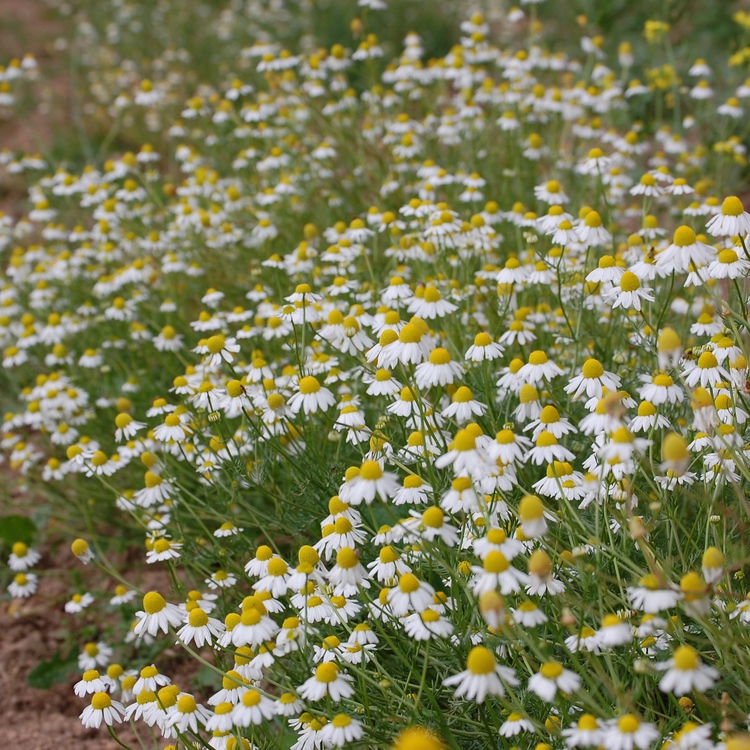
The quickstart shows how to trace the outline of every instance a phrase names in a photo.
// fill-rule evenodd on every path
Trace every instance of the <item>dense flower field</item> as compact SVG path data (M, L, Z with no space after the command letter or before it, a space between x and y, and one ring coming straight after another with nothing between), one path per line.
M665 21L649 21L637 45L595 35L581 17L576 43L554 52L535 1L489 16L469 12L460 23L460 43L429 61L417 27L391 61L370 29L386 3L361 0L362 15L340 43L321 49L304 40L286 47L267 30L225 63L223 89L178 75L189 64L181 49L164 52L147 80L109 53L91 28L82 30L92 117L110 118L112 132L141 132L142 143L79 167L54 169L40 155L2 153L5 171L28 178L30 207L23 218L0 218L2 383L8 406L1 432L9 467L78 521L72 554L112 576L111 591L88 591L83 567L64 608L72 620L98 612L94 640L81 640L77 693L86 727L133 725L144 748L463 748L749 750L750 600L745 583L749 519L748 293L750 216L741 197L750 80L741 81L746 47L712 67L701 59L679 66ZM165 576L161 590L141 590L112 558L113 540L96 532L107 523ZM38 587L38 547L18 540L9 552L8 595L31 598ZM213 690L173 683L161 657L174 647L208 673ZM3 107L37 74L31 57L0 72ZM211 31L231 42L236 17L229 10Z

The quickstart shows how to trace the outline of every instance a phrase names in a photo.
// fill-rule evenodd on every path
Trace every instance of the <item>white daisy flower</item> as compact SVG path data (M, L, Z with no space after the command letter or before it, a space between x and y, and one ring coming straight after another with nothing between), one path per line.
M640 281L636 275L630 271L626 271L621 277L618 285L607 291L602 294L603 298L611 303L613 309L618 307L631 308L638 311L641 310L642 300L653 301L652 289L646 287L642 287Z
M430 607L421 612L414 612L403 619L402 623L407 634L416 641L424 641L433 638L448 638L452 634L454 629L452 623L435 609Z
M493 342L491 337L487 333L481 332L475 336L474 342L466 352L464 356L467 361L476 362L490 361L499 358L504 353L504 347L497 343Z
M41 558L41 554L36 549L29 547L24 542L15 542L12 546L10 555L8 561L8 565L11 570L15 572L22 572L27 570L37 564Z
M400 576L398 583L389 590L386 601L396 617L401 617L413 612L421 613L433 604L435 594L435 590L431 585L419 580L413 573L409 572Z
M186 693L182 693L177 696L176 704L169 710L166 725L168 727L174 727L181 732L186 732L189 730L195 733L199 732L199 724L205 725L212 715L208 709L196 702L194 696Z
M143 597L143 610L136 613L137 623L133 631L137 637L147 633L153 637L160 631L166 633L170 626L176 628L182 624L183 614L179 607L167 602L162 595L152 590Z
M298 391L292 395L287 404L292 413L296 414L301 410L306 414L316 413L320 411L325 412L335 404L335 398L332 392L328 389L321 385L317 378L313 376L307 376L300 379L298 386Z
M272 719L276 712L276 705L274 701L262 694L259 690L253 688L244 690L239 701L234 707L232 713L232 720L235 726L240 727L248 727L252 725L259 725L268 720Z
M64 612L74 614L79 613L89 606L94 602L94 596L87 592L83 594L75 594L64 606Z
M607 750L647 750L660 736L659 730L652 724L640 721L634 714L626 714L605 723L601 735L601 745Z
M353 678L348 675L341 673L340 668L333 662L326 662L317 667L314 674L299 687L299 694L304 700L313 701L318 701L327 696L335 702L348 698L354 693L354 689L351 685Z
M445 687L457 686L454 695L454 699L464 698L479 703L483 703L487 695L505 696L505 690L504 683L512 687L518 685L514 670L498 664L492 652L484 646L476 646L469 652L466 662L467 670L442 680Z
M339 492L339 497L343 502L356 506L364 502L370 506L377 495L384 503L399 490L400 486L396 475L389 472L384 472L380 463L374 460L368 460L363 462L357 474L343 485Z
M361 739L364 734L364 728L361 722L343 713L339 713L333 717L331 721L325 725L322 731L323 739L327 744L333 747L344 747Z
M85 696L93 693L104 692L114 689L115 685L114 681L108 676L101 677L97 670L93 669L84 671L81 680L74 685L74 692L77 697L84 698Z
M33 595L36 591L38 587L38 575L31 573L17 573L11 582L8 586L8 592L15 598L27 598Z
M214 638L218 637L224 632L225 628L224 624L218 619L209 617L207 613L202 609L197 607L190 610L186 623L177 633L178 638L186 644L195 643L196 647L200 648L205 644L211 645Z
M86 707L79 717L84 727L97 729L101 726L102 722L108 726L122 722L122 715L124 712L124 707L120 702L112 700L106 692L95 692L90 705Z
M630 625L622 620L617 615L611 614L603 618L601 627L597 633L597 637L599 645L604 647L611 648L629 643L633 637L632 629Z
M518 713L512 712L500 727L499 732L500 736L507 738L516 736L522 732L535 732L535 727L532 721Z
M567 693L572 693L581 686L581 678L575 673L565 669L557 662L551 661L545 663L540 667L540 671L532 676L528 682L528 688L543 700L549 703L553 700L558 690Z
M529 578L522 572L513 567L503 553L497 550L491 550L484 559L482 566L472 566L473 577L470 585L475 596L480 596L485 593L499 588L502 595L518 592Z
M663 663L655 665L658 670L665 670L665 674L659 682L659 687L662 692L669 692L679 697L693 691L700 693L704 693L713 686L719 677L718 671L702 663L696 650L689 646L684 645L675 649L673 658Z
M730 196L725 198L722 204L720 213L718 213L709 220L706 226L709 233L715 236L724 236L747 235L750 231L750 214L744 208L742 201L737 196Z
M598 747L601 743L601 727L596 717L591 714L582 714L578 720L575 726L563 729L561 733L564 739L564 743L567 748L590 747Z
M633 607L648 614L655 614L675 606L682 597L681 591L666 589L654 574L647 574L641 578L638 586L627 588L628 596Z
M616 374L605 371L598 359L589 358L584 363L579 374L570 380L563 390L575 400L585 395L587 399L594 398L598 399L602 398L605 388L609 391L616 391L620 388L621 380Z
M750 273L750 261L744 258L740 258L736 250L730 248L719 251L717 258L708 267L707 273L708 277L716 279L735 279L746 276Z

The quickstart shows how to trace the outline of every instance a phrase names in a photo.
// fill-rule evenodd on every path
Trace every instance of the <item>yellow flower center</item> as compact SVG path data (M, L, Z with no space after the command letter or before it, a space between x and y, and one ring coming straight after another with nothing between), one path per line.
M422 333L418 327L412 323L409 323L402 328L397 338L403 343L416 343L420 341L422 337ZM381 346L383 343L381 339ZM383 335L388 332L387 330Z
M110 696L105 692L98 692L93 695L91 705L93 709L102 711L107 708L111 707L112 702Z
M454 448L458 451L467 451L474 450L476 446L476 440L474 435L468 430L460 430L456 435L454 441Z
M473 400L473 395L471 390L466 386L460 386L452 398L453 402L462 403L466 403Z
M718 367L718 362L715 356L712 352L707 351L701 354L698 360L698 367L702 369L710 369Z
M684 645L677 648L674 653L674 667L679 670L686 671L693 671L698 668L700 661L698 654L692 647Z
M596 379L602 376L604 372L604 368L598 360L593 358L590 358L585 361L582 368L582 373L585 379Z
M436 507L431 507L424 511L422 515L422 523L426 526L432 528L439 528L443 526L444 514L440 508Z
M579 718L577 726L580 730L589 731L598 729L598 722L595 716L588 714L584 714Z
M197 704L195 700L192 696L188 695L183 695L177 702L177 711L183 714L186 714L195 712L197 708Z
M445 348L439 347L431 351L429 358L429 362L434 365L443 365L448 364L451 360L449 352Z
M306 395L320 391L321 386L317 379L313 376L306 376L301 379L299 383L299 389L301 394Z
M530 521L539 519L543 517L544 509L543 503L537 495L527 495L520 501L518 509L519 515L523 521Z
M226 343L225 337L221 334L217 334L212 336L206 341L206 345L208 349L211 354L217 354L222 351L225 347Z
M637 731L640 726L640 722L637 717L632 714L627 714L618 719L618 727L621 733L626 734L631 734Z
M315 675L317 681L324 683L330 683L336 680L338 676L339 670L338 666L330 661L317 667Z
M510 564L503 553L497 550L493 550L488 553L484 561L483 566L484 570L489 573L496 574L505 572L510 566Z
M620 280L620 287L623 292L633 292L640 288L640 282L637 276L633 273L627 270L622 276Z
M367 481L376 481L382 477L383 473L379 463L377 461L369 460L363 463L360 469L360 476Z
M553 680L561 676L563 672L563 668L562 665L556 662L546 662L540 669L540 673L545 678Z
M420 583L417 577L410 573L405 573L399 580L399 587L402 592L407 594L415 592L419 589Z
M337 554L336 561L338 566L344 569L350 569L356 567L359 563L359 559L355 551L348 547L343 547Z
M677 228L674 233L673 239L673 243L679 247L685 247L694 244L696 241L696 235L693 229L688 226L684 225Z
M148 614L155 614L163 610L166 606L166 602L163 596L157 592L151 591L146 594L143 598L143 609Z
M744 207L742 202L737 196L728 196L722 203L722 214L726 216L740 216L744 211Z
M466 664L468 671L475 675L485 675L494 672L496 665L496 661L491 651L485 647L481 646L475 646L469 653Z

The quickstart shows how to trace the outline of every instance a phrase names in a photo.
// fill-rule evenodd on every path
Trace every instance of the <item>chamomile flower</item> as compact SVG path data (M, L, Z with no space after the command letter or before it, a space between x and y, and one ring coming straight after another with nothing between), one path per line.
M602 729L601 740L601 746L608 750L647 750L660 735L659 730L652 724L643 722L633 714L626 714L606 722Z
M601 744L602 730L601 725L595 716L587 713L580 716L580 717L575 725L562 730L561 734L564 739L565 746L569 748L588 747L596 747Z
M633 607L649 614L654 614L673 607L683 597L680 592L665 587L654 574L649 573L640 579L638 586L628 588L628 595Z
M137 623L134 629L136 637L147 633L153 637L160 631L166 633L170 626L176 628L182 624L183 613L177 606L166 602L163 596L157 592L151 590L143 598L143 610L136 613Z
M464 369L459 363L451 360L450 353L440 346L431 351L427 362L423 362L417 365L415 373L415 382L420 389L426 389L436 386L447 386L463 375Z
M328 696L335 703L352 696L355 691L351 685L352 677L340 671L340 667L333 662L325 662L316 668L314 674L299 687L299 694L304 700L313 701L319 701Z
M720 251L714 261L708 266L707 273L708 277L716 279L735 279L746 276L750 273L750 261L740 257L736 250L729 248Z
M73 614L80 613L94 602L94 596L87 592L83 594L74 594L70 600L65 604L64 609L66 613Z
M522 366L519 372L519 377L531 385L536 385L540 383L544 380L550 380L563 374L565 372L560 367L550 360L544 351L538 350L532 352L529 356L528 362Z
M435 591L433 587L417 578L414 574L409 572L400 576L397 583L390 589L386 600L395 616L400 617L412 612L420 613L433 604Z
M306 415L318 412L325 412L335 404L335 398L332 392L327 388L321 385L318 379L314 376L306 376L300 379L297 392L292 395L287 404L292 414L296 414L302 410Z
M433 638L449 638L453 632L454 627L449 619L432 607L429 607L421 612L413 612L402 620L404 628L409 637L419 641L429 640Z
M247 727L253 725L259 725L266 721L272 719L276 712L276 706L273 700L264 695L257 688L250 688L243 691L232 711L232 720L235 726L240 727Z
M8 567L15 572L21 572L26 571L38 563L41 558L41 554L35 549L28 546L23 542L18 541L13 544L11 549L11 553L8 559Z
M462 698L479 703L483 703L487 695L505 696L505 685L513 687L518 684L514 670L498 664L492 652L484 646L475 646L468 654L466 662L466 670L443 680L443 685L447 687L456 687L454 694L454 699Z
M17 573L11 582L8 586L8 592L15 598L27 598L33 595L36 591L38 587L38 575L31 573Z
M175 727L178 731L183 732L191 731L197 733L199 729L199 724L205 725L207 721L211 718L211 713L207 708L196 701L193 695L186 693L180 693L177 697L175 705L169 710L166 722L167 727Z
M618 285L608 291L604 292L603 297L611 303L613 309L618 307L631 308L637 311L641 311L642 301L654 301L651 288L642 287L640 281L636 275L630 271L626 271L621 277Z
M742 201L737 196L730 196L725 198L722 204L720 213L718 213L709 220L706 226L709 233L715 236L724 236L747 235L750 231L750 214L744 208Z
M616 374L606 371L597 359L589 358L584 363L579 374L570 380L564 389L574 399L580 398L585 394L587 399L594 398L598 399L602 398L605 388L609 391L616 391L620 388L621 380Z
M719 581L723 577L725 570L725 559L723 553L716 547L710 547L703 553L702 562L702 569L703 577L707 584L712 585Z
M551 702L559 690L565 693L571 693L577 690L581 684L581 678L575 673L563 668L558 662L550 661L543 664L538 672L529 679L528 689L546 702Z
M94 728L98 729L102 723L109 726L122 722L122 716L124 712L124 707L120 702L112 700L108 693L102 691L94 693L90 705L86 707L79 717L82 723L85 728Z
M697 362L686 362L683 368L683 372L686 385L692 388L699 386L703 388L710 387L715 387L721 382L730 380L731 378L725 368L720 365L715 355L710 351L704 351L699 356Z
M504 348L493 340L487 333L481 332L475 336L474 342L466 352L464 356L467 361L474 362L478 362L491 361L500 357L504 353Z
M527 580L527 575L513 567L503 553L498 550L491 550L484 558L481 566L472 566L473 577L470 584L475 596L479 596L488 591L498 589L502 595L518 592Z
M467 422L471 420L475 417L481 416L487 411L487 405L475 400L471 389L465 386L460 386L452 396L452 403L441 412L442 416L448 418L455 418L459 424Z
M511 712L500 727L499 733L501 737L507 738L516 736L523 732L535 732L534 724L531 720L519 713L515 712Z
M178 638L186 644L195 643L196 647L200 648L205 644L211 645L213 639L220 636L225 630L224 624L219 620L209 617L207 613L199 607L195 607L189 611L185 623L177 633Z
M88 642L84 645L83 649L78 658L78 665L79 669L84 670L96 669L98 667L106 667L110 662L113 653L112 648L108 646L104 641L97 642Z
M369 505L373 502L376 496L385 502L397 492L399 488L398 480L395 474L383 471L379 461L367 460L361 466L352 480L346 483L340 492L341 500L351 505L357 506L364 502Z
M529 600L520 603L518 607L512 611L512 617L513 621L525 627L536 627L548 621L549 617L533 602Z
M597 635L597 639L600 646L607 648L613 648L630 642L633 638L632 629L630 625L622 620L617 615L611 614L606 616L602 619L602 623Z
M719 678L719 673L714 669L702 663L699 655L691 646L683 645L675 649L672 659L656 665L657 670L666 671L659 683L659 689L663 692L670 692L679 697L691 691L703 693L712 687Z
M106 674L103 678L97 670L93 669L84 671L81 680L74 685L74 691L75 695L82 698L90 694L100 692L106 692L114 688L114 681Z

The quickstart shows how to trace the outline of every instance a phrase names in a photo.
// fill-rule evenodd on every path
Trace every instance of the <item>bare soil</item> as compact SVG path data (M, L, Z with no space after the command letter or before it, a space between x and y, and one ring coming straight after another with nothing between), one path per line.
M105 733L84 729L78 717L85 704L73 694L72 683L58 684L45 691L28 686L27 675L44 659L49 659L60 646L61 636L59 629L65 585L55 577L44 575L44 568L60 569L63 559L46 558L41 562L40 590L31 600L4 601L0 607L0 707L0 744L31 750L113 750L119 746ZM57 105L69 96L69 85L55 40L65 30L43 0L0 0L0 65L29 53L34 55L39 65L38 98L22 118L11 116L0 117L0 148L31 153L43 150L52 143L53 129L65 125L66 107ZM16 214L24 193L20 182L7 182L0 186L0 211Z
M65 585L42 574L40 578L40 590L32 599L24 603L13 602L5 604L0 612L0 694L4 697L0 704L0 741L5 745L36 750L113 750L118 747L105 731L85 730L78 717L86 704L73 694L72 682L55 685L46 691L29 687L26 680L28 674L41 660L50 658L60 645L58 629L62 608L58 601Z
M55 17L53 10L44 0L0 0L0 64L5 65L14 58L20 59L27 53L33 54L38 64L38 78L33 84L34 100L24 105L20 117L16 111L0 111L0 148L13 152L34 153L44 152L52 145L55 132L63 132L70 124L71 87L63 52L57 41L65 37L65 24ZM0 211L13 215L18 215L20 202L25 194L24 179L7 176L0 183Z

